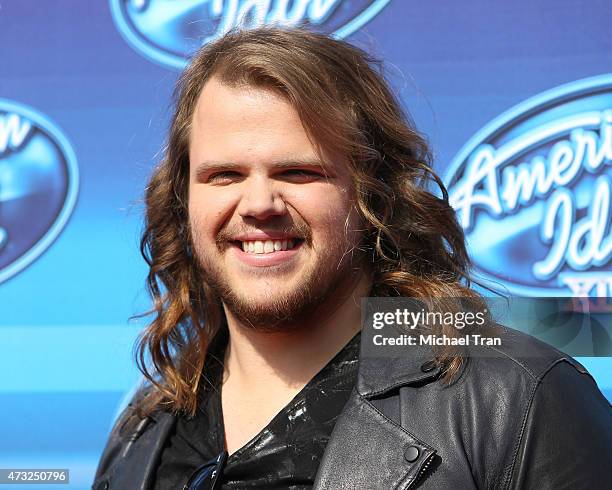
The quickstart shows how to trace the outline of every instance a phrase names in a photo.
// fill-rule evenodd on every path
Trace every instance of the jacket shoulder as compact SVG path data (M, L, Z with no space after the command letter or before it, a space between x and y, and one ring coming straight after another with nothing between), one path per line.
M599 392L595 380L582 364L570 356L528 334L506 327L498 326L496 335L502 345L486 347L475 351L479 354L469 358L457 380L465 389L487 404L514 410L526 410L536 392L542 389L543 380L553 371L560 382L553 385L547 383L544 388L555 392L561 404L563 402L565 389L562 382L573 380L587 385Z
M544 480L554 481L562 487L564 469L573 468L572 478L578 478L590 482L598 478L606 478L596 467L603 459L612 456L612 413L610 405L598 388L594 379L583 365L570 356L528 334L501 326L501 346L491 347L491 354L470 359L462 380L465 393L461 398L464 402L469 401L470 411L477 411L489 415L479 418L479 428L498 435L498 442L484 445L488 450L473 450L470 455L477 466L490 458L484 453L501 455L493 466L499 468L498 472L483 472L480 481L504 488L529 488ZM584 457L574 458L572 448L585 447L584 434L591 434L589 445L594 449L584 451ZM575 464L580 459L581 465Z
M603 483L606 488L612 483L609 473L605 469L612 456L612 410L609 402L600 391L594 379L584 366L570 356L524 333L507 328L507 343L497 350L506 360L499 363L501 369L496 374L496 379L513 377L504 374L513 364L517 382L508 382L506 394L511 399L519 398L522 402L509 405L520 414L513 426L514 438L511 455L499 481L506 488L514 489L535 487L545 480L551 489L566 487L568 481L579 482L586 488L596 488ZM522 385L530 388L520 395L517 388L522 384L520 378L530 379Z
M546 343L539 340L532 336L520 331L507 327L499 326L498 331L501 345L488 347L489 352L485 351L478 363L483 367L493 368L491 360L496 360L496 364L506 373L513 372L518 375L526 376L537 382L543 378L549 370L559 363L566 363L572 366L575 370L592 378L585 367L572 357Z
M114 462L120 457L130 440L135 440L140 432L145 428L149 418L143 414L141 409L144 403L154 392L154 387L150 385L146 385L139 388L126 406L117 418L110 432L96 471L95 478L107 472Z

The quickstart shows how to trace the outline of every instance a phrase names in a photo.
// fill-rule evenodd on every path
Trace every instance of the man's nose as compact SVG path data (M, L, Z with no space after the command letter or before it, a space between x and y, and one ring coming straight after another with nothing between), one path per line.
M286 205L275 183L264 177L253 179L246 183L242 197L239 205L236 211L243 217L252 217L260 220L264 220L272 216L282 215L286 213Z

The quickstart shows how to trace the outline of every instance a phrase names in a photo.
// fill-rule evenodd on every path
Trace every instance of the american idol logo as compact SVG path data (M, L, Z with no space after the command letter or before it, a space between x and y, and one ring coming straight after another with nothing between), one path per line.
M214 40L235 27L249 28L264 25L301 26L328 33L340 38L350 35L370 21L388 4L391 0L172 0L110 0L112 16L121 34L132 47L151 60L172 68L184 68L192 54L202 45Z
M451 202L466 233L472 257L481 276L503 283L512 293L537 296L612 296L612 213L611 208L612 168L612 74L577 81L551 90L524 102L500 116L476 134L460 151L451 163L446 181Z
M4 281L22 270L42 254L52 243L64 227L76 202L78 179L76 159L73 150L63 134L49 119L32 109L17 103L0 99L0 282Z

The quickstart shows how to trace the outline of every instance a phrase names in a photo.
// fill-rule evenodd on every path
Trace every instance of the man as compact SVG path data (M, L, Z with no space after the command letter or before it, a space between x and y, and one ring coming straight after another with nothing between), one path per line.
M177 102L164 161L156 170L146 191L147 223L141 248L150 266L148 280L156 316L139 341L139 364L149 382L125 411L114 428L99 465L93 488L157 489L250 488L386 489L427 488L600 488L610 481L605 463L612 458L612 419L609 405L585 369L574 360L523 335L504 329L505 344L495 357L464 358L451 350L416 349L401 358L359 358L361 318L360 299L368 296L428 298L443 297L480 299L469 287L467 258L463 235L443 190L443 199L428 191L429 180L442 185L430 169L427 145L409 124L371 58L351 45L303 30L262 29L231 33L201 49L179 80ZM538 354L523 358L525 347Z

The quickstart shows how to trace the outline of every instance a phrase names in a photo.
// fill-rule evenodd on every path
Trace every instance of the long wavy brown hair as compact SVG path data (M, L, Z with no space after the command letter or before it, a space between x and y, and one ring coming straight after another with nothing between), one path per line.
M272 89L283 95L296 110L310 138L320 148L346 157L353 177L357 198L356 206L367 228L364 244L373 278L372 296L406 296L416 298L479 298L470 288L469 263L463 232L448 201L446 189L431 167L431 155L425 140L413 127L382 75L381 64L362 50L345 42L301 29L261 28L232 32L200 49L178 80L175 93L175 110L163 159L154 172L146 190L146 224L141 243L141 250L150 268L146 282L153 301L153 320L140 337L136 347L138 366L154 388L146 404L150 410L158 406L193 414L196 408L198 391L201 387L205 355L210 342L220 328L226 328L221 302L202 276L192 250L187 207L189 163L188 152L192 118L198 97L205 83L213 76L229 86L247 85ZM440 349L435 357L448 379L458 372L464 360L456 351ZM457 335L455 328L449 328L446 335ZM430 191L431 183L438 187L436 192Z

